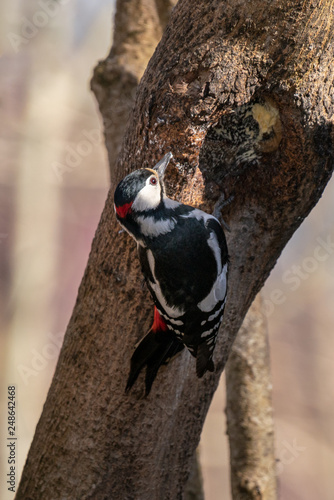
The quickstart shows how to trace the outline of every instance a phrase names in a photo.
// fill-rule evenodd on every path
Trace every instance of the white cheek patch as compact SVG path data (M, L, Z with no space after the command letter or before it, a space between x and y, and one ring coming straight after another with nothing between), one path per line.
M140 190L135 199L132 206L132 209L138 212L144 211L157 208L160 203L161 199L161 188L159 183L157 180L157 184L154 185L150 184L150 178L146 180L146 185Z

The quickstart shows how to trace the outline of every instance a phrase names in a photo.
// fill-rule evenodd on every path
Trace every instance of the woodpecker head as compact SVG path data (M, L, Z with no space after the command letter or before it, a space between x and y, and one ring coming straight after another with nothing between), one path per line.
M153 169L146 168L137 170L126 176L118 185L115 191L114 198L114 205L117 217L121 221L133 212L143 212L156 209L162 201L164 194L164 185L163 180L165 171L172 156L172 153L167 153L155 166Z

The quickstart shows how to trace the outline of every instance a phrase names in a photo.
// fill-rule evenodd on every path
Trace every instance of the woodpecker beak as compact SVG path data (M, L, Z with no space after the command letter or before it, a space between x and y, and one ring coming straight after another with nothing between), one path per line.
M172 153L170 152L169 152L155 165L154 170L157 171L158 175L160 180L163 180L166 169L170 161L173 157Z

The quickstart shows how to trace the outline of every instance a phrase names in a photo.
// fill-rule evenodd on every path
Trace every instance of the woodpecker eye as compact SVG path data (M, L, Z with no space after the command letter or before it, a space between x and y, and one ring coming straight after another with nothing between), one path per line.
M150 179L150 183L151 185L155 185L157 184L157 180L155 176L152 176Z

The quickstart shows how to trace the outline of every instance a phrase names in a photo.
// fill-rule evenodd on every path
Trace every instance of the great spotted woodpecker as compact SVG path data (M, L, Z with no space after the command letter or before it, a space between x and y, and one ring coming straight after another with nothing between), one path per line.
M134 171L124 178L117 186L114 197L116 217L123 228L135 239L142 271L155 304L154 319L151 329L138 345L131 359L131 367L126 390L132 387L142 369L146 366L146 396L150 392L152 384L161 365L166 363L185 346L196 359L196 372L198 377L202 377L206 371L214 371L212 358L218 330L222 320L227 289L228 253L224 232L216 218L200 210L173 200L166 197L163 179L165 171L172 156L169 152L153 169L147 168Z

